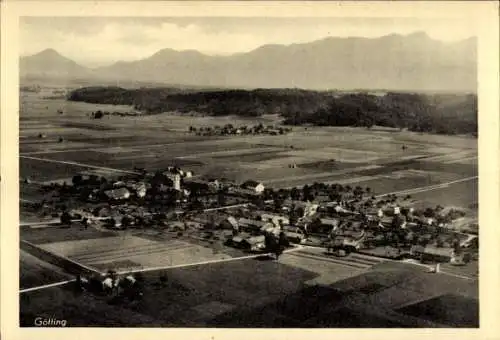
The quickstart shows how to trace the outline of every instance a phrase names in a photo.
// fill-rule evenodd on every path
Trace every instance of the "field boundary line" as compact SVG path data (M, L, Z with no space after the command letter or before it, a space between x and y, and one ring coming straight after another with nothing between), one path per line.
M79 152L92 151L97 152L101 152L101 150L105 150L113 148L117 146L104 146L100 147L99 145L95 145L94 147L82 148L69 149L57 150L46 150L34 151L20 152L19 155L22 156L26 155L47 154L56 153ZM206 140L190 140L192 141L180 142L163 143L147 144L137 144L125 145L119 146L125 148L150 148L163 147L175 145L183 145L187 143L202 143ZM216 141L215 139L210 141L212 142ZM224 140L223 138L219 140Z
M407 193L409 194L414 193L412 194L423 192L434 190L441 189L453 184L464 182L476 179L479 177L477 176L470 176L472 177L468 177L457 180L432 185L423 187L420 187L408 189L382 194L375 196L377 198L383 197L388 195L397 194L403 194Z
M462 158L457 159L446 162L444 163L447 164L453 164L460 163L466 161L473 160L478 158L477 154L476 156L474 156Z
M48 256L58 261L62 260L75 266L82 272L82 268L92 273L102 274L101 272L95 268L84 264L78 261L75 261L65 256L46 249L40 246L25 240L21 240L21 244L25 244L26 245L40 254L40 252L44 256ZM61 268L66 271L71 271L65 268L68 267L61 263L56 264L52 263L54 265ZM30 252L29 250L25 249L26 252L41 259L40 257ZM49 260L45 262L51 263Z
M57 163L62 164L73 165L88 168L117 172L132 174L139 174L141 173L133 171L104 167L98 166L82 163L70 161L52 160L54 159L41 158L37 157L25 156L20 155L19 158L22 158L35 160L47 162L52 163Z
M76 281L76 279L72 279L70 280L62 281L44 285L21 289L19 291L20 294L29 292L34 291L40 290L53 287L59 286Z
M440 270L438 274L448 275L451 276L455 277L472 281L476 281L477 280L476 278L464 275L457 274L446 271L444 271Z
M33 226L48 225L59 225L64 226L60 223L62 222L58 219L54 219L54 220L47 221L31 222L20 222L19 225L21 227L25 226L24 227L28 226L29 227ZM70 221L73 222L79 222L82 220L80 219L74 219Z

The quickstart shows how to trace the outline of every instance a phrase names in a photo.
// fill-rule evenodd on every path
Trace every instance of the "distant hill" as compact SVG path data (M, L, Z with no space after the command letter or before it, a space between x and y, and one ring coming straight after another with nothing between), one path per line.
M21 77L44 77L67 78L73 79L76 78L84 78L92 76L93 70L78 64L72 60L61 55L53 49L47 49L31 56L21 57L20 62L20 73Z
M476 92L477 82L477 40L473 38L453 43L446 43L432 39L424 33L415 33L408 35L394 34L378 38L337 38L333 37L302 44L282 45L265 45L247 53L240 53L227 56L209 56L193 50L179 51L164 49L145 59L128 62L120 61L109 66L92 69L83 67L59 55L54 50L48 50L33 56L21 58L21 73L25 75L42 72L56 75L81 76L93 77L110 80L130 80L213 87L236 88L294 88L317 89L383 89L395 91L423 91Z

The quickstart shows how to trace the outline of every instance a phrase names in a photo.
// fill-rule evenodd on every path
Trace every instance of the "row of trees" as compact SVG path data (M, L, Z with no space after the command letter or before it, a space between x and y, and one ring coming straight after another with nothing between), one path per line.
M296 187L289 189L282 188L282 189L275 190L271 188L266 188L263 193L262 198L264 200L284 200L288 199L300 201L314 201L318 195L327 195L331 201L338 201L343 199L346 194L354 199L360 199L365 195L369 195L373 192L370 187L363 188L360 186L353 187L349 185L333 184L329 184L316 182L308 186L307 184L300 188Z

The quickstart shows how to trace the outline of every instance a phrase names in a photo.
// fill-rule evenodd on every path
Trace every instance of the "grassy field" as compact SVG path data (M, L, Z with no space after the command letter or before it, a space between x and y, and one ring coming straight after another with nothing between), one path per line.
M31 243L38 244L42 244L67 241L74 241L106 238L116 236L116 233L109 231L99 231L93 228L84 229L75 224L74 224L69 228L64 227L48 228L36 228L38 229L24 228L22 231L22 239Z
M120 272L145 268L154 268L172 266L179 266L208 261L225 260L233 258L223 251L217 251L213 249L192 243L174 239L164 240L152 240L128 234L114 237L98 238L46 243L40 246L42 248L53 253L58 254L90 267L112 269Z

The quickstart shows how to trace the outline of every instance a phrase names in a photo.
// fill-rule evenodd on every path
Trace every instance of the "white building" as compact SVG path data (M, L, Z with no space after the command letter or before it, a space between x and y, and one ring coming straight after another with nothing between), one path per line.
M261 193L264 191L265 187L262 183L251 180L249 180L245 182L240 186L244 189L250 190L257 193Z
M171 180L172 180L173 184L173 188L178 191L181 191L181 177L179 174L175 173L176 174L170 174L166 176Z

